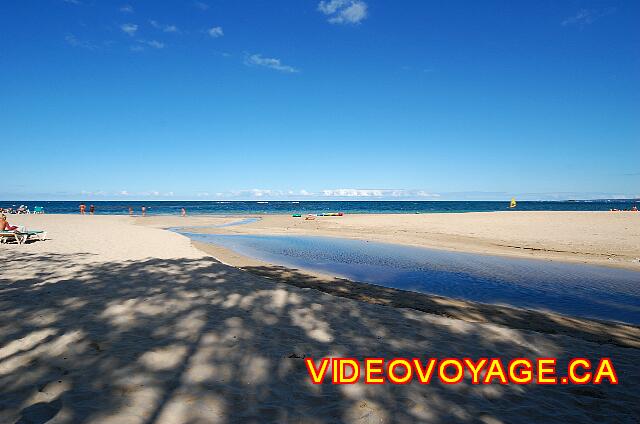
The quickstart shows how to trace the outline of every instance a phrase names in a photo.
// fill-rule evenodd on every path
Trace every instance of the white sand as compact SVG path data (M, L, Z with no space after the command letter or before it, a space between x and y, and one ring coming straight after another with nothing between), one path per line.
M113 261L128 260L138 260L148 258L166 259L177 258L196 258L204 256L201 252L192 247L190 242L182 236L159 229L135 224L144 218L123 216L37 215L9 215L8 219L11 225L25 226L29 229L46 229L49 242L43 243L32 243L22 246L13 246L14 253L20 252L58 254L78 254L78 258L85 256L87 260Z
M416 311L364 303L262 278L216 262L192 247L186 238L155 228L133 224L143 218L46 216L12 217L11 222L49 230L51 240L22 246L0 245L0 422L15 422L90 423L341 422L487 422L637 422L640 415L640 350L567 336L540 333L487 323L472 323ZM473 386L467 382L459 385L351 386L311 386L301 356L453 357L523 357L559 356L561 364L572 356L611 357L622 383L616 386Z

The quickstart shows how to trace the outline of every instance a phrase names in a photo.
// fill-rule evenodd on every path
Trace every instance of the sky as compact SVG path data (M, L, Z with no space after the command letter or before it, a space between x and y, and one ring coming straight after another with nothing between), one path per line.
M241 199L481 200L640 197L640 1L488 1L277 0L261 1L205 0L199 1L3 0L0 4L0 139L4 156L0 200Z

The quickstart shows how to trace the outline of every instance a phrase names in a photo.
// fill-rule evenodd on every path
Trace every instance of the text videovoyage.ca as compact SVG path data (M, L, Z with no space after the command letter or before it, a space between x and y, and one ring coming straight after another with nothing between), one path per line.
M321 359L305 358L305 363L312 384L354 384L362 380L365 384L406 384L416 381L422 384L431 384L434 380L446 384L456 384L463 381L465 374L469 375L472 384L538 384L542 385L557 384L618 384L618 377L610 358L602 358L593 362L586 358L571 358L566 367L559 368L557 358L516 358L504 360L500 358L423 358L394 358L390 359L369 357L363 359L336 357L326 357Z

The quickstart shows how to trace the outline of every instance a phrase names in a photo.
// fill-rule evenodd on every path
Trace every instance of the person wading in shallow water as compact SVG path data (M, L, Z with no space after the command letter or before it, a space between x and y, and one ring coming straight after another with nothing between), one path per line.
M85 215L86 209L86 205L83 203L79 205L79 207L81 215Z
M133 208L131 207L129 207L129 216L133 216Z
M89 211L91 215L94 215L95 211L95 207L92 203L89 208Z
M146 206L142 206L141 209L142 215L143 217L146 216Z
M181 208L181 215L182 217L186 217L187 213L186 214L186 210L183 206L183 208Z

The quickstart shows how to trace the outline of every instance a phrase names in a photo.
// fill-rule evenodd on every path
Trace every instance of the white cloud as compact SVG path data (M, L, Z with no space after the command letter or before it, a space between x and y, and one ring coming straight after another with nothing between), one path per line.
M87 41L79 40L75 35L71 34L70 34L65 37L65 41L70 45L74 47L78 47L87 49L92 50L96 48L97 47L93 44Z
M157 49L161 49L165 47L164 43L159 42L155 40L152 40L145 43L148 43L146 44L152 47Z
M195 3L194 1L194 6L202 11L205 11L209 9L210 7L208 4L200 1L196 1Z
M104 196L108 195L108 193L104 191L100 190L96 191L91 191L83 190L79 193L83 196L90 197L95 197Z
M416 196L419 197L429 197L436 198L441 197L441 195L436 193L431 193L424 191L420 190L416 192Z
M138 40L138 42L146 45L153 48L157 49L161 49L165 47L165 44L156 40L148 40L150 41L144 40Z
M129 24L123 24L120 26L121 30L130 36L134 36L138 29L138 26L139 25L127 23Z
M177 26L173 25L163 25L154 20L150 20L149 22L151 26L155 27L154 28L162 30L163 32L172 33L178 33L180 32Z
M259 197L275 195L279 194L280 193L273 190L263 189L250 189L252 190L248 190L248 194L252 195L254 197Z
M207 32L211 37L216 38L223 36L224 34L222 27L218 26L208 29Z
M591 23L594 21L593 14L591 11L585 9L581 9L574 15L564 20L562 23L563 26L578 24L582 25Z
M609 15L615 12L617 10L614 8L609 8L604 10L586 9L581 9L574 15L565 19L562 23L563 26L570 26L572 25L583 26L591 24L602 17Z
M300 71L293 67L281 63L280 59L272 58L266 58L259 54L253 54L245 58L245 64L249 66L260 66L276 70L287 73L296 73Z
M322 190L322 195L326 197L383 197L383 190L375 189L347 189L343 188L341 189L328 189Z
M234 191L223 193L216 193L216 197L233 198L262 198L266 197L271 198L275 198L282 197L287 195L287 193L281 190L263 189L253 188L255 189L241 190Z
M433 200L440 199L441 195L421 190L393 189L363 189L349 188L327 189L316 191L310 191L303 189L298 190L292 189L276 189L255 188L212 193L208 192L194 192L195 198L206 198L211 197L219 199L240 200L249 200L253 199L269 201L279 201L307 199L321 199L326 200L346 198L363 198L373 200L391 199L400 200ZM169 196L168 192L162 196Z
M339 7L343 7L347 0L331 0L329 1L320 1L317 9L327 15L330 15L336 13Z
M127 5L124 5L119 8L120 12L127 13L133 13L134 11L133 7L131 5L125 4Z
M130 193L126 190L121 190L119 194L123 196L128 196L129 194Z
M346 23L355 24L359 23L367 17L367 12L368 6L363 0L322 0L318 5L318 10L328 16L329 23L344 24Z
M326 189L321 192L322 196L327 197L364 197L387 198L436 198L440 195L431 193L421 190L389 189L363 189L341 188L339 189Z
M171 191L162 193L162 192L155 190L151 190L153 191L143 192L138 194L142 197L173 197L175 193Z

